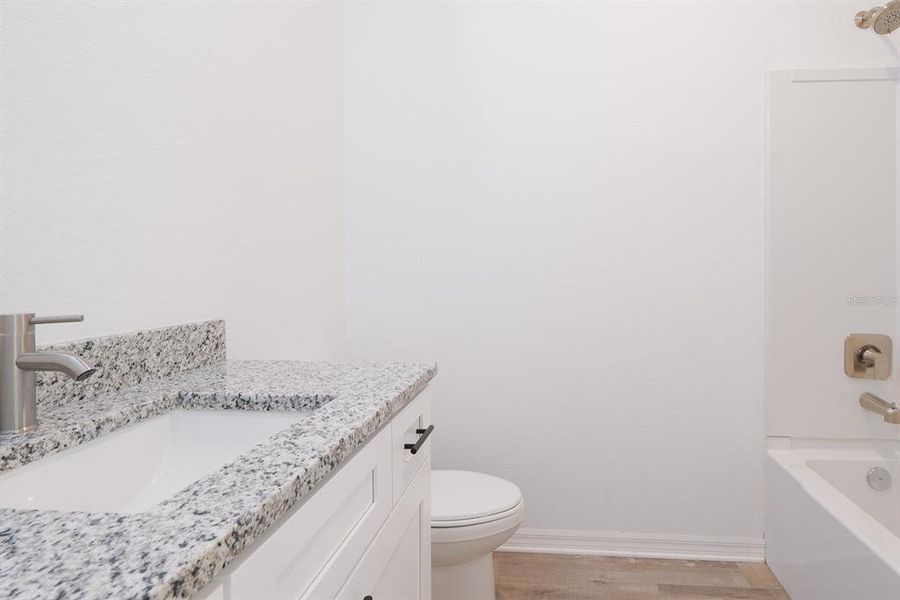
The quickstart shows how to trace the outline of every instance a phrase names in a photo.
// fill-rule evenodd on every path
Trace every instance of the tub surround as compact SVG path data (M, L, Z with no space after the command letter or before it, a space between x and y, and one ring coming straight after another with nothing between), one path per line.
M114 391L92 391L67 400L61 391L48 394L39 407L40 426L33 432L0 437L0 470L8 470L123 427L131 423L177 408L199 409L288 410L304 412L300 421L146 512L133 514L38 511L0 509L0 596L13 598L52 597L176 598L189 596L203 587L282 514L310 494L314 488L424 388L437 371L434 364L395 363L391 364L224 361L224 323L209 322L177 328L182 343L170 344L165 330L80 342L79 352L98 352L103 361L91 356L109 375L104 384ZM157 356L145 364L132 352L137 334L160 352L189 352L188 357ZM127 355L131 369L116 369L110 361ZM140 377L141 384L119 384L130 377ZM102 340L113 340L116 351ZM152 379L154 373L165 375L163 379Z

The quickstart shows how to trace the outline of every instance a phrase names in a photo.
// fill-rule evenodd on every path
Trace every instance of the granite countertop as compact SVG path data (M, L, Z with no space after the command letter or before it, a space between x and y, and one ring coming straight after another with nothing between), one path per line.
M389 364L228 361L65 403L39 405L40 427L33 432L0 437L0 471L8 470L138 421L177 408L198 409L301 410L299 421L146 512L133 514L69 512L0 509L0 598L180 598L199 591L274 521L311 492L329 474L423 389L436 372L434 364L393 363Z

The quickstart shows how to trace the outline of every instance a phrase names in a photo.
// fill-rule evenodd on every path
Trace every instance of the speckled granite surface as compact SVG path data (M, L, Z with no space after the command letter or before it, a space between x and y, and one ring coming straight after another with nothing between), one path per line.
M91 398L150 380L169 377L198 368L220 363L225 360L225 323L221 319L95 338L65 343L41 346L38 350L54 350L71 352L80 356L97 369L93 376L81 382L76 382L59 373L45 372L36 374L36 399L39 406L55 405Z
M0 468L7 469L176 407L264 410L304 410L301 420L145 513L129 514L0 510L0 598L186 598L203 587L248 544L313 488L424 388L436 371L435 365L271 362L226 362L113 392L39 407L41 426L34 432L0 438Z

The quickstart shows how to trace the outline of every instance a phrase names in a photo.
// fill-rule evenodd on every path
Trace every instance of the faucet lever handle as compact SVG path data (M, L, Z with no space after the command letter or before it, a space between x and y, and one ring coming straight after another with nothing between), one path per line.
M61 315L37 317L37 316L30 318L30 324L33 325L67 323L72 323L84 321L84 314L71 314L69 315Z

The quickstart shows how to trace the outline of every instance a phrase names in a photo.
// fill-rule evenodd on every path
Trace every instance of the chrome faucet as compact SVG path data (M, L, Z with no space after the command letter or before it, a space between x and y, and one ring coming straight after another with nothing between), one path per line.
M35 351L34 325L83 321L83 315L69 315L46 317L37 317L31 313L0 315L0 433L17 433L30 430L37 426L35 371L59 371L77 381L82 381L93 375L95 369L79 357L71 353L56 351Z
M887 401L873 394L866 392L861 395L859 399L859 403L862 408L873 412L882 416L885 422L893 424L900 424L900 408L895 403Z

